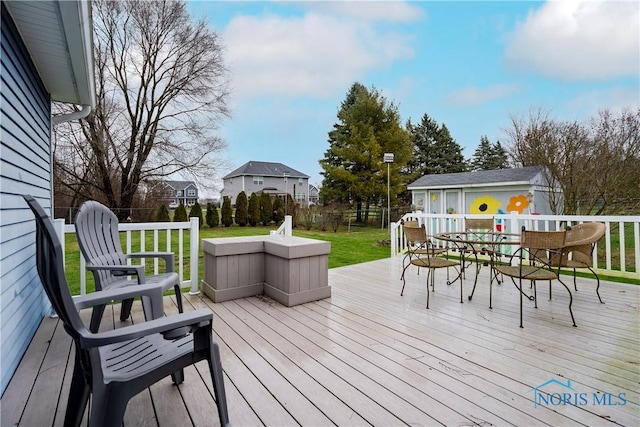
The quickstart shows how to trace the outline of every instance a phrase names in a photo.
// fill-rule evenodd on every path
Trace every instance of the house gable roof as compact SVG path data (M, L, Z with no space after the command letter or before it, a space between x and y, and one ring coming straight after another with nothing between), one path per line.
M175 190L184 190L189 187L194 187L197 191L197 187L193 181L165 181L164 184L170 187Z
M541 166L531 166L529 167L479 171L455 173L425 175L407 186L409 190L413 189L451 187L464 187L479 186L489 184L532 184L537 176L545 169Z
M294 178L309 178L309 176L281 163L250 161L223 177L223 179L227 179L235 177L248 175L253 176L259 176L282 177L285 172L289 172L289 177Z

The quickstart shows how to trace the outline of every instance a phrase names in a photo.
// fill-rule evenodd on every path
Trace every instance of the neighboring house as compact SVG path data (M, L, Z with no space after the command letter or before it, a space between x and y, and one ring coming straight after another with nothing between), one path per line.
M472 214L497 214L514 212L527 213L553 214L549 200L561 200L561 193L558 189L551 190L544 177L544 170L541 166L444 174L425 175L407 186L412 194L412 200L415 210L431 213Z
M257 193L266 192L278 196L284 197L285 194L290 194L292 198L302 206L306 207L309 202L309 176L281 163L277 163L253 161L250 161L223 177L223 189L220 195L229 197L232 204L235 204L236 197L243 190L248 197L253 193Z
M33 195L49 213L53 205L52 194L53 173L51 133L53 124L86 116L95 105L91 11L90 1L1 1L0 43L2 50L0 74L2 81L0 92L0 287L2 303L0 307L1 346L0 393L4 392L43 317L50 313L50 305L38 278L35 260L35 223L31 212L21 196L28 193ZM81 111L68 115L51 118L51 101L70 103L81 106Z
M319 201L319 189L313 185L309 183L309 205L316 205Z
M162 184L166 189L164 193L170 208L176 208L181 203L188 208L192 206L199 200L198 189L194 181L164 181Z

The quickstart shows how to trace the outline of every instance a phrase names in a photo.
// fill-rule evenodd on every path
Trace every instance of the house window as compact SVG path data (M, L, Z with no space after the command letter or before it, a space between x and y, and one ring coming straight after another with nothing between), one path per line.
M176 193L177 196L182 196L183 194L183 190L177 190Z
M303 185L303 178L299 178L298 180L298 184L301 185Z
M263 185L264 183L264 178L261 176L253 176L253 184L256 185Z
M194 189L189 189L188 192L188 196L195 196L196 194L196 190Z

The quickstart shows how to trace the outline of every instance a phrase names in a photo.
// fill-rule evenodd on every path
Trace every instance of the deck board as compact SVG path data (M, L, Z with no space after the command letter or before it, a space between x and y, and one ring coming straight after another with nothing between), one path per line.
M241 426L266 425L519 425L640 425L640 287L603 281L600 290L605 305L598 302L594 280L578 278L578 292L573 291L572 277L563 277L573 294L573 308L578 328L572 327L568 309L568 293L561 285L553 283L553 300L548 299L548 284L538 284L538 308L524 300L524 328L519 328L519 293L509 281L493 288L493 310L489 310L488 269L482 269L473 301L466 299L472 287L472 270L468 270L461 304L458 283L448 285L445 271L437 271L435 292L431 293L430 309L425 309L426 274L409 268L404 296L400 296L401 257L329 270L332 298L288 308L262 296L215 304L203 295L184 295L185 310L207 307L214 311L214 336L220 346L231 423ZM74 352L57 319L45 318L2 399L2 425L62 425ZM126 410L124 426L219 425L207 363L201 362L185 371L185 382L177 387L167 378L134 398ZM623 393L626 405L533 405L534 388L552 379L570 380L574 391L589 397ZM131 320L119 321L119 304L108 307L100 329L107 330L143 321L140 304L136 302ZM177 314L175 297L165 297L166 315ZM86 322L90 312L82 311Z

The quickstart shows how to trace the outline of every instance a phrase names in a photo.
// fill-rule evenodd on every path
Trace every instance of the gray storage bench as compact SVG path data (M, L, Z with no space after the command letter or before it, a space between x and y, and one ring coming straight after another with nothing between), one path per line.
M331 296L331 289L328 283L328 257L331 247L329 242L299 237L278 235L202 239L202 245L205 255L204 264L204 279L202 283L202 291L215 302L219 302L256 295L264 294L287 306L292 306L329 297Z

